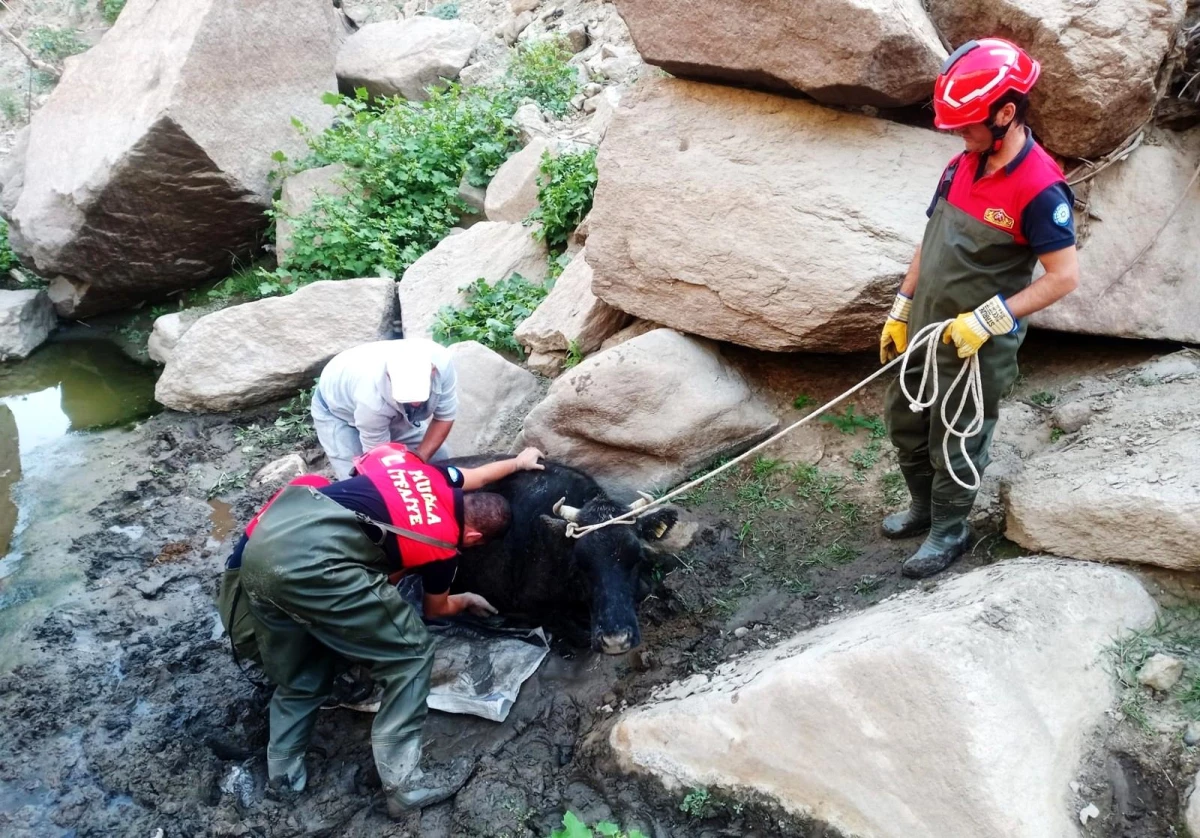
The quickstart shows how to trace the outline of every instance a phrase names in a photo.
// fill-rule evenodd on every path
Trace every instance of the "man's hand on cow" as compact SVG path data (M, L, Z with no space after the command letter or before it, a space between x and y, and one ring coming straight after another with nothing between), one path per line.
M452 595L458 613L465 611L476 617L487 617L496 615L498 611L483 596L473 593L465 592L460 594Z
M527 470L544 470L545 466L538 461L546 456L538 449L534 447L528 447L519 454L516 459L517 469L522 471Z
M478 467L462 469L464 490L473 491L505 478L519 471L534 470L544 470L545 466L538 461L545 455L536 448L528 447L516 457L488 463Z

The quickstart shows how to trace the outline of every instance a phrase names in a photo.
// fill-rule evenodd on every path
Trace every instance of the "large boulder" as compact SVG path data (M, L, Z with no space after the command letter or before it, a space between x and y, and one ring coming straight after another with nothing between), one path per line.
M593 293L614 307L645 319L704 336L768 350L859 351L876 345L879 326L923 234L926 207L947 162L962 146L956 138L869 117L835 111L798 100L677 80L645 78L636 91L626 94L599 154L599 183L591 216L587 255L594 272Z
M825 103L888 106L913 104L927 99L946 52L920 0L758 0L733 4L703 0L618 0L617 5L644 59L674 75L779 90L797 90Z
M1079 834L1068 785L1075 780L1093 731L1115 707L1117 689L1104 655L1116 636L1153 624L1156 604L1132 575L1108 566L1024 558L985 568L948 580L931 593L912 591L858 614L803 633L785 643L664 688L649 705L629 711L612 729L610 742L624 767L654 774L671 787L715 787L772 798L789 811L830 824L841 834L882 838L944 837L999 838L1065 838Z
M709 461L767 435L778 423L766 406L753 395L745 380L724 361L716 345L666 329L658 329L586 359L554 382L545 400L528 415L523 428L524 443L539 447L551 457L586 470L610 490L619 493L668 487Z
M0 290L0 361L7 361L26 357L45 341L56 326L55 311L45 290Z
M337 56L337 77L342 93L351 94L358 88L366 88L373 97L401 96L414 101L427 99L427 88L454 79L467 64L481 37L479 29L471 23L420 15L411 19L368 24L345 40Z
M545 139L536 138L502 164L488 185L485 197L485 210L488 221L522 222L538 205L538 178L541 172L541 161L544 154L553 153L554 145Z
M1008 538L1027 548L1079 559L1146 563L1177 569L1200 571L1200 444L1200 359L1185 351L1123 375L1097 396L1080 396L1094 412L1079 436L1032 458L1004 488Z
M338 163L306 170L286 178L282 186L276 221L276 260L282 265L287 263L292 251L292 220L310 211L319 196L338 197L348 193L344 183L345 165Z
M185 3L130 0L115 25L93 49L68 61L61 81L31 123L22 182L14 202L7 183L3 202L11 203L12 244L24 263L75 288L56 293L65 313L81 316L183 288L228 271L234 260L251 256L266 225L273 190L268 181L273 151L302 154L305 142L292 126L293 117L320 131L332 116L320 95L334 88L334 11L328 3L281 0L195 0Z
M451 348L457 379L459 409L447 443L455 457L507 451L520 431L522 421L541 391L541 385L533 374L510 362L494 351L474 341L455 343Z
M167 407L185 411L230 411L284 397L310 385L328 360L341 351L360 344L390 337L395 306L394 281L384 278L361 278L348 280L315 282L285 297L270 298L226 308L198 319L178 340L156 385L155 398Z
M558 368L572 349L581 355L590 354L625 325L629 317L595 297L591 290L593 272L585 258L585 251L581 251L572 260L555 283L554 287L532 315L520 324L515 331L515 338L530 353L553 356L553 367Z
M437 313L445 306L462 307L466 301L461 289L482 277L492 284L515 273L532 282L543 282L548 271L548 251L544 243L533 240L529 228L517 223L481 222L456 235L449 236L411 265L405 272L398 288L402 322L405 336L430 338Z
M154 320L147 342L147 353L152 361L165 365L169 360L180 338L193 324L208 312L205 308L196 307L162 315Z
M1184 135L1160 131L1124 161L1100 172L1092 182L1087 205L1095 217L1088 221L1086 237L1080 248L1080 287L1072 294L1032 317L1032 323L1041 327L1073 332L1200 343L1200 249L1196 245L1196 231L1200 229L1200 198L1184 198L1183 192L1200 162L1200 131ZM1163 225L1181 198L1185 200L1164 229Z
M1032 125L1049 149L1068 157L1097 157L1116 147L1151 117L1158 96L1156 78L1183 19L1187 0L927 0L928 13L943 36L956 46L983 35L1009 38L1042 63L1042 76L1032 92Z

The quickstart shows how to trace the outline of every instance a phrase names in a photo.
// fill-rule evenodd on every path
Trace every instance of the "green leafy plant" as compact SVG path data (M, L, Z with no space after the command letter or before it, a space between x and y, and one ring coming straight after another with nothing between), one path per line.
M564 369L570 369L582 362L583 356L578 343L575 339L569 342L568 350L563 365Z
M431 9L428 14L433 17L445 20L451 20L459 17L460 11L458 3L454 2L444 2Z
M0 218L0 273L6 273L20 264L11 247L9 239L9 230L8 223L4 219Z
M700 819L711 817L716 811L709 791L705 788L698 787L690 790L679 805L679 809L691 818Z
M248 469L235 472L221 472L214 483L207 491L207 499L211 499L231 491L244 488L249 475Z
M204 296L212 300L226 301L251 300L288 293L294 289L281 273L268 271L260 267L252 266L238 266L232 274L208 290Z
M907 488L902 473L898 471L890 471L882 476L882 485L885 504L890 507L897 506L904 502L907 496Z
M802 410L807 407L815 403L816 399L807 394L802 393L802 394L797 395L793 401L793 407L798 410Z
M266 424L254 423L248 426L235 428L235 438L244 450L269 449L284 447L295 447L315 442L316 434L311 422L311 405L316 385L298 394L282 406L274 422Z
M854 592L860 596L867 596L876 591L883 585L883 579L878 576L869 574L861 577L857 580L853 587Z
M855 405L850 403L843 414L831 413L825 414L820 417L821 421L832 425L844 434L852 435L862 428L869 431L871 438L880 439L886 436L886 427L881 418L873 415L856 413Z
M542 225L534 233L535 238L546 241L548 246L555 249L565 247L570 235L591 209L597 181L596 149L592 148L576 153L566 153L555 157L548 153L543 154L539 179L538 205L530 214L526 222Z
M10 88L4 88L0 90L0 112L8 122L13 123L18 122L24 115L24 106L18 94Z
M126 4L126 0L100 0L99 5L102 17L111 25L116 21Z
M577 70L568 63L572 55L565 39L558 37L522 44L517 47L509 65L503 89L504 97L514 106L525 98L531 99L544 109L559 116L568 112L571 100L579 91L579 80Z
M516 327L533 312L549 291L549 286L531 283L519 274L514 274L509 278L490 284L482 277L464 289L466 308L458 309L447 306L438 313L433 326L433 339L445 345L463 341L475 340L497 351L519 354L521 350L513 334Z
M1066 434L1065 430L1059 427L1052 427L1050 434L1050 442L1056 442Z
M882 455L882 446L880 438L873 438L866 447L855 451L850 455L850 462L856 471L855 478L858 482L863 482L866 473L878 463Z
M26 36L27 43L31 50L44 59L55 61L60 61L70 56L80 53L87 49L87 45L80 39L78 30L67 27L62 28L41 26L31 29Z
M595 838L599 836L603 838L647 838L638 830L623 831L615 822L603 821L590 828L577 816L571 812L567 812L562 819L562 827L551 832L550 838Z
M1045 391L1040 391L1033 394L1029 397L1029 401L1040 406L1048 406L1054 403L1056 399L1055 395Z
M572 260L573 256L564 251L557 253L551 253L548 260L548 270L547 274L548 278L555 280L562 275L566 268Z
M346 195L320 195L306 212L290 218L292 246L274 272L258 272L257 296L288 292L311 281L375 275L397 276L446 236L468 208L457 193L464 174L475 185L485 184L518 143L508 106L484 90L453 85L443 91L432 90L428 99L417 104L400 99L372 102L364 89L352 97L327 96L325 101L337 109L335 126L316 136L298 124L311 153L293 168L302 169L339 163L346 165ZM275 160L285 168L289 161L280 153ZM277 204L273 213L278 218L283 209Z

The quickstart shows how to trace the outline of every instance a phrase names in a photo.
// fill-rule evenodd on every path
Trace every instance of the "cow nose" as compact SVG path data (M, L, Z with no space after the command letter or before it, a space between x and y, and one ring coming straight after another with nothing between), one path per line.
M622 654L629 651L633 646L633 635L631 631L626 630L609 634L601 634L599 638L599 648L604 654L613 655Z

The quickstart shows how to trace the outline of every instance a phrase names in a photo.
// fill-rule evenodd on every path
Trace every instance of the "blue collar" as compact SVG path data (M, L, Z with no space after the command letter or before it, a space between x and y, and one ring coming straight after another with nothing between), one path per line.
M1034 145L1034 141L1031 129L1026 126L1026 140L1024 146L1014 159L1010 163L1005 166L1006 173L1011 176L1017 168L1026 158L1032 150Z

